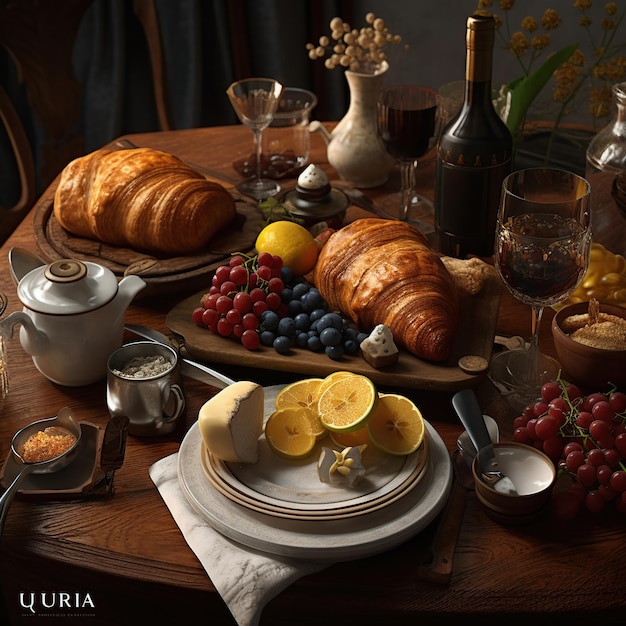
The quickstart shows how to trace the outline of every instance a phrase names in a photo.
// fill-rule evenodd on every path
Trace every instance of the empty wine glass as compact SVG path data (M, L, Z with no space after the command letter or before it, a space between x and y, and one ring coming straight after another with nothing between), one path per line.
M276 80L264 78L249 78L234 82L228 88L226 92L235 111L241 122L253 131L256 149L256 176L236 184L237 189L243 193L260 200L277 194L280 190L280 185L274 180L262 178L262 132L271 123L283 89L282 85Z
M416 174L419 161L436 142L438 131L438 94L434 89L416 85L401 85L382 89L378 99L378 132L387 152L400 162L401 192L399 197L395 194L391 198L377 202L390 218L411 222L424 232L432 232L433 203L416 192Z
M493 359L491 369L501 381L513 385L531 399L536 397L542 382L541 374L547 358L539 351L538 334L544 307L553 305L567 298L582 280L588 266L591 243L590 186L584 178L564 170L548 168L531 168L512 173L503 182L495 239L495 266L506 287L514 297L532 308L531 339L528 349L505 351Z

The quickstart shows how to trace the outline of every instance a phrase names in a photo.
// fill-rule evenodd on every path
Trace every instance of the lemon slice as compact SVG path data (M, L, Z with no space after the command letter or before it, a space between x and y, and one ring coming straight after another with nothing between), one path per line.
M319 378L310 378L294 382L283 388L277 395L275 402L275 409L292 408L308 409L311 413L305 413L312 421L311 426L315 435L319 439L325 437L328 432L321 423L317 414L318 392L323 379Z
M326 390L331 385L339 380L343 378L351 377L355 375L353 372L340 370L330 374L325 377L320 385L318 392L318 396L321 396Z
M275 400L275 405L277 409L289 407L298 407L316 410L318 398L318 392L323 379L319 378L309 378L294 382L282 388L278 393Z
M318 405L318 413L321 423L329 430L335 432L352 432L364 426L377 403L378 393L372 381L365 376L356 374L340 378L320 394Z
M311 425L318 417L312 410L300 408L288 407L274 411L268 419L265 426L265 435L268 445L277 455L289 459L297 459L305 457L312 452L317 440Z
M370 444L371 442L367 428L367 426L363 426L357 430L350 432L329 432L330 438L335 444L343 448L352 447L358 447L362 445Z
M395 455L407 455L417 450L421 445L424 439L425 429L423 418L417 406L406 397L395 394L381 394L378 402L367 424L367 429L372 443L377 447L385 452Z

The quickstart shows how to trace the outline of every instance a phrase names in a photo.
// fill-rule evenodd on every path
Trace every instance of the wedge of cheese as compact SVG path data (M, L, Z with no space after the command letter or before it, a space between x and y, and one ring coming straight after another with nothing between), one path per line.
M257 462L259 455L259 438L263 431L264 393L263 387L250 381L239 381L222 390L203 405L199 411L198 423L203 442L210 452L224 461L251 463Z
M360 346L363 358L375 368L380 369L395 364L399 358L399 352L397 347L394 342L391 330L386 326L382 324L378 324L367 338L362 341Z

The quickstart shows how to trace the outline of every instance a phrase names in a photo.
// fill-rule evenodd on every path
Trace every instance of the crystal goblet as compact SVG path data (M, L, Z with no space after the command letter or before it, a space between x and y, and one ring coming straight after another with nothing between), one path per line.
M256 176L236 184L238 191L260 200L276 195L280 190L280 186L276 181L262 178L262 133L271 123L283 89L282 85L276 80L264 78L249 78L233 82L226 91L232 106L241 122L253 131L256 149Z

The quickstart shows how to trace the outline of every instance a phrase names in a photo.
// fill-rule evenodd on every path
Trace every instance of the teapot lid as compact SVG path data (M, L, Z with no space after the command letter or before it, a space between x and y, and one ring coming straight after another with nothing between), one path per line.
M114 298L118 289L117 279L110 270L97 264L69 259L61 259L48 265L33 269L21 279L18 285L17 291L19 299L27 308L41 313L67 315L82 313L101 307Z

